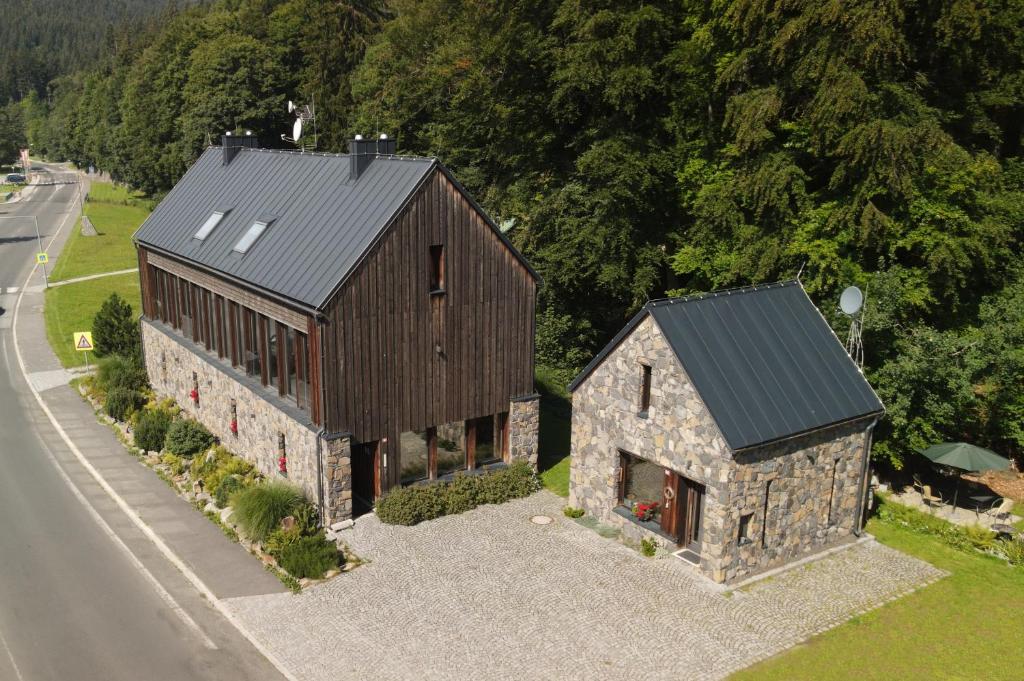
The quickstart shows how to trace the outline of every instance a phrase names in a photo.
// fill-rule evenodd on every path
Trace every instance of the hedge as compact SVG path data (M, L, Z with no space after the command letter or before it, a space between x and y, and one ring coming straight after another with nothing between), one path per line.
M393 490L379 500L376 507L376 515L382 522L399 525L411 525L446 515L462 513L483 504L496 504L527 496L539 490L540 484L535 472L528 463L519 461L505 468L479 475L458 474L452 481L425 485L417 485Z

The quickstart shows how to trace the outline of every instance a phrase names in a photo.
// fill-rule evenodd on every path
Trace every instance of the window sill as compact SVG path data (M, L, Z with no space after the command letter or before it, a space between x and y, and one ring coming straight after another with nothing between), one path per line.
M754 543L752 539L744 537L739 539L737 543L738 547L743 547L752 545Z
M661 528L660 524L654 521L644 521L639 519L633 514L632 510L620 505L613 508L614 513L647 530L652 532L672 542L675 546L677 539L668 534Z
M434 296L442 296L446 294L446 290L444 289L434 289L429 291L429 295L433 297Z

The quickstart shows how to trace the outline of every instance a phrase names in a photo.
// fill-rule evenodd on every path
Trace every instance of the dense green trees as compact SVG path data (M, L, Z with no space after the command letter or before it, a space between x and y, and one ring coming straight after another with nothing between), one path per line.
M1022 270L1017 262L1024 233L1024 5L1013 0L698 1L522 0L495 3L463 0L225 0L168 14L159 24L123 37L96 67L51 82L48 102L30 95L21 102L29 137L39 150L103 168L152 194L167 190L208 142L227 128L252 128L270 145L288 128L284 100L317 98L321 149L341 151L351 133L396 135L402 152L438 155L451 167L546 277L538 317L538 357L567 376L590 357L647 298L790 277L802 269L802 282L842 334L844 323L834 304L843 285L857 284L869 292L865 335L868 374L890 409L878 433L877 454L898 463L911 448L937 439L968 439L1020 457L1024 449Z

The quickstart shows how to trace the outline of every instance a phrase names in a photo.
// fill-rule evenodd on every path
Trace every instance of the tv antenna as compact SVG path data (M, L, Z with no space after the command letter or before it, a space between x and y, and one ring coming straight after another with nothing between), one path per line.
M312 140L309 146L309 150L316 150L318 139L316 120L315 97L310 105L299 105L289 99L287 107L289 114L294 114L296 118L292 128L291 138L285 134L280 135L282 140L293 143L300 147L301 151L306 151L308 135L304 136L307 132L310 124L312 125Z
M863 311L865 300L865 294L855 286L850 286L843 291L840 298L840 308L844 315L850 318L851 322L846 349L858 367L863 367L864 355L862 335L863 321Z

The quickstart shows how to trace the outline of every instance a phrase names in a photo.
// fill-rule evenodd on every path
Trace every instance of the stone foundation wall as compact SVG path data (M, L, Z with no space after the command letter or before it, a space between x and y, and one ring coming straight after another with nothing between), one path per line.
M514 400L510 403L509 418L509 461L522 460L528 461L535 469L538 462L538 454L540 406L540 398L538 394L525 399Z
M325 505L323 522L325 526L344 520L351 519L353 507L352 496L351 440L348 436L324 441L322 446Z
M749 454L737 454L731 477L732 500L725 522L728 542L722 565L725 580L729 581L789 561L848 536L857 528L857 506L864 460L866 431L870 421L862 420L789 441L766 446ZM738 537L740 516L750 514L748 542Z
M261 473L271 479L284 477L278 471L278 433L284 433L287 458L287 478L302 489L308 498L316 504L319 497L319 480L317 465L317 429L312 423L299 421L270 401L274 397L262 387L244 385L232 369L202 347L170 331L165 331L147 320L141 320L141 331L147 370L152 387L159 396L173 398L186 414L203 423L229 450L253 463ZM236 403L238 435L230 431L232 399ZM197 406L190 398L193 382L193 371L197 374L199 398Z
M678 360L651 317L647 317L633 331L573 393L570 483L570 505L579 507L603 522L621 528L627 539L653 538L663 545L670 545L670 541L614 513L613 509L618 505L620 465L619 449L672 469L706 487L701 540L702 570L710 574L721 570L724 553L725 522L728 506L728 465L731 459L730 451ZM652 368L650 406L645 417L639 413L642 382L642 363Z

